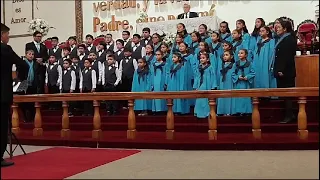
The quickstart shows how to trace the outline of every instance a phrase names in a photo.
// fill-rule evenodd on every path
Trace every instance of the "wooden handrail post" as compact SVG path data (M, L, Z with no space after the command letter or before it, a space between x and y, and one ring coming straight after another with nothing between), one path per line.
M17 103L13 103L12 106L12 128L11 128L13 133L18 134L20 130L19 125L19 118L18 109L18 105Z
M167 105L168 109L166 119L166 124L167 128L166 133L166 139L170 140L174 139L174 115L172 107L173 107L173 99L167 99Z
M128 116L128 126L127 135L127 139L135 139L136 137L136 122L134 110L134 100L129 100L128 103L128 107L129 111Z
M209 140L217 140L217 119L215 110L216 108L216 100L214 98L210 98L209 101L210 113L208 117L209 131L208 129Z
M34 108L35 106L35 112L34 123L33 136L42 136L43 132L42 123L41 108L41 106L39 102L35 102Z
M69 106L67 102L65 101L62 102L63 113L62 118L62 122L61 137L64 138L69 138L70 136L69 121L68 108Z
M100 106L100 103L97 101L93 101L94 111L93 121L93 125L92 138L96 139L100 139L102 136L101 123L100 108L99 110Z
M307 117L305 109L306 101L306 97L299 97L298 104L299 104L298 121L298 135L300 139L308 139L307 121Z
M259 101L258 97L253 97L252 100L253 107L252 114L252 129L253 137L256 139L261 139L261 125L260 121L259 104L258 106L259 102Z

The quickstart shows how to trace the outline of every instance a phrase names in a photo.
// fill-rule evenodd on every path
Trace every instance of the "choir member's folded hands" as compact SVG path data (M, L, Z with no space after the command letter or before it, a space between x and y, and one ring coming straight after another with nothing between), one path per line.
M244 77L240 76L239 75L239 80L244 80Z
M114 83L115 88L118 84L119 83Z
M243 80L247 80L247 77L243 77Z
M84 92L83 91L81 87L79 90L80 90L80 93Z
M60 93L62 93L62 89L60 89Z
M282 72L278 72L278 74L281 78L283 75L283 73Z
M70 93L73 93L73 90L70 90Z
M92 88L91 92L95 92L95 88Z

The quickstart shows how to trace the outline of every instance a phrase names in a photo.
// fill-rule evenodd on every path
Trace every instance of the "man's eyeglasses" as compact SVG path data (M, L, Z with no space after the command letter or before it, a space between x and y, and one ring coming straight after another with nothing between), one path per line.
M42 36L36 36L34 37L42 38Z

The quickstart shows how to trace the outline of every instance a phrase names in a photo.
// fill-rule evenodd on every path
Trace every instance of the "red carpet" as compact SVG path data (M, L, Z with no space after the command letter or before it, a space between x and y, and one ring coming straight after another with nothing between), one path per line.
M15 166L5 168L1 168L1 179L63 179L82 172L132 155L141 152L137 150L118 150L96 149L67 148L52 148L44 150L35 152L20 156L14 157Z

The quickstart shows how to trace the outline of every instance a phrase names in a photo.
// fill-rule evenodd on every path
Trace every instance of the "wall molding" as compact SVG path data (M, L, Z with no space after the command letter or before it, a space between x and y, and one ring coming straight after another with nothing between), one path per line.
M79 43L83 41L83 16L82 1L84 0L75 0L75 14L76 28L76 32L77 42Z

